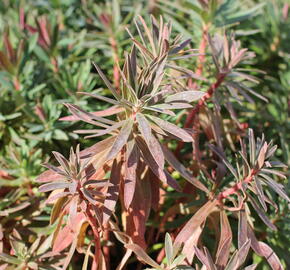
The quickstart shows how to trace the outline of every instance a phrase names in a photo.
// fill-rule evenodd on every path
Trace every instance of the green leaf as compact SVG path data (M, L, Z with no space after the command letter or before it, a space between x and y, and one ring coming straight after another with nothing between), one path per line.
M172 240L169 234L170 233L166 233L165 238L165 252L167 261L167 265L170 266L172 263L173 258L174 260L173 255L173 247Z

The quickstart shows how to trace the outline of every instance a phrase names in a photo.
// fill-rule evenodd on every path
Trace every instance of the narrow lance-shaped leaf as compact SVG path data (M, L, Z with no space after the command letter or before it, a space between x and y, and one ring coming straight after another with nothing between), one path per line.
M126 143L132 130L133 124L133 120L131 119L127 119L124 124L115 140L109 153L108 154L107 159L109 160L115 157L121 150Z
M165 156L165 158L170 165L183 176L186 180L199 189L207 193L209 192L207 188L199 181L190 174L186 169L177 159L174 155L166 146L162 146L162 149Z
M168 266L169 265L171 265L173 257L173 247L172 240L169 234L170 233L166 233L165 238L165 252Z
M194 101L198 100L204 96L205 94L205 92L199 91L184 91L168 96L165 100L165 102L173 102L182 101L190 103Z
M162 150L158 141L157 141L152 133L151 128L147 120L143 114L137 113L136 118L138 122L138 128L144 138L150 152L151 152L152 156L155 160L161 169L163 169L164 165L164 156Z
M220 237L216 258L216 264L222 268L224 268L227 263L229 257L231 244L232 242L232 233L229 221L225 211L221 211L220 214Z
M108 188L107 194L108 194L104 202L103 209L103 222L101 223L105 224L107 223L115 208L116 203L118 199L119 193L119 186L121 175L121 162L116 162L118 161L114 160L111 171L110 182L113 185Z
M189 239L193 231L199 227L206 219L211 213L216 206L218 202L217 200L211 200L206 203L195 213L178 234L175 240L175 243L182 243L186 242L187 239Z
M148 117L152 119L157 125L165 131L173 135L178 138L182 141L187 142L192 142L193 140L192 136L191 136L183 129L175 125L161 119L157 117L148 115Z
M125 170L124 181L124 204L126 209L128 209L131 203L134 196L135 188L137 179L135 178L137 177L136 173L138 162L138 151L134 141L129 141L127 145L126 156Z
M125 245L126 248L132 250L137 256L140 260L149 265L159 270L160 269L162 270L162 267L159 265L149 257L145 251L139 246L135 244L129 244Z
M102 71L97 64L93 63L93 64L95 67L98 73L108 88L112 93L117 100L120 100L121 98L119 94L118 94L116 90L110 82L106 77L104 73Z

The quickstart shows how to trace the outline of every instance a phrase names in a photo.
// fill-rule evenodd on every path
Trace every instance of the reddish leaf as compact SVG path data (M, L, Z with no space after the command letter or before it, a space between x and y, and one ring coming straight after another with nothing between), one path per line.
M221 211L220 214L220 238L217 252L216 257L216 263L219 268L222 269L226 266L230 253L230 248L232 241L232 233L230 225L226 214L225 211Z
M192 234L206 219L214 209L218 202L217 200L211 200L213 201L209 201L200 208L185 225L182 229L178 234L175 240L176 244L180 243L184 243L189 239Z
M273 270L283 270L283 267L278 257L275 253L271 248L270 246L269 246L265 243L257 240L251 227L249 225L248 227L248 236L251 240L251 246L254 251L260 256L262 256L266 259Z
M127 145L126 158L125 168L124 183L124 204L126 209L128 209L131 203L134 196L136 181L136 173L138 162L138 151L136 146L133 141L129 141Z
M115 208L116 203L118 199L119 193L119 186L121 175L121 162L117 162L115 159L111 170L110 183L112 184L108 189L107 194L108 194L104 202L103 209L103 219L102 223L105 224L107 223Z

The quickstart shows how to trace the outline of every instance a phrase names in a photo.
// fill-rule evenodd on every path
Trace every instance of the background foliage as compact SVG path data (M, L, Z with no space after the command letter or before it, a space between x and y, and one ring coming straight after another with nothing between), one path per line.
M224 154L233 166L239 158L235 155L240 150L239 139L246 140L248 127L253 129L256 137L263 137L279 146L273 159L290 166L289 152L290 70L290 27L289 4L286 0L243 0L204 1L184 0L119 1L69 0L33 1L3 0L0 4L0 148L0 235L1 269L56 269L64 262L71 269L82 269L87 263L93 232L80 222L83 233L83 245L76 244L77 250L70 261L66 259L71 245L60 247L57 254L51 251L52 234L56 229L56 205L46 204L47 195L42 192L36 179L44 170L43 163L50 161L52 150L70 158L78 173L82 169L77 162L78 151L72 153L79 143L83 150L108 136L85 139L84 135L73 131L91 129L90 122L68 121L72 119L69 112L83 120L70 104L89 112L101 111L111 120L109 104L106 99L95 99L77 92L84 92L113 98L108 86L99 75L92 62L97 64L115 88L122 88L125 94L131 90L118 67L129 65L125 50L132 57L132 36L138 36L134 19L141 14L149 26L151 13L158 19L161 14L165 21L172 21L172 40L180 33L183 41L191 38L175 55L170 52L175 44L170 44L167 53L181 67L164 72L165 82L179 88L180 84L175 78L182 76L183 90L187 84L195 90L206 91L229 65L225 55L216 54L217 67L213 63L212 56L220 44L217 40L226 33L231 44L233 37L241 42L241 47L255 53L255 58L245 57L243 65L229 68L230 77L216 86L217 90L209 95L214 101L198 109L199 123L197 128L194 117L190 119L187 109L179 108L173 117L163 116L159 118L188 129L195 125L199 135L198 141L203 160L191 158L192 148L190 144L162 138L162 142L178 157L193 175L213 192L220 188L218 184L211 181L212 168L218 165L222 187L232 181L233 175L226 173L226 167L222 162L213 164L212 159ZM160 264L170 252L171 239L168 232L175 237L178 230L205 201L204 195L197 195L184 189L181 193L174 191L172 185L163 189L162 205L153 207L154 212L148 213L146 238L147 242L147 253ZM260 219L255 224L256 238L270 245L280 259L285 269L290 269L290 218L286 196L267 190L267 194L279 207L271 206L267 217L279 230L271 230ZM123 251L121 242L111 233L102 239L107 264L114 270L122 259ZM213 231L218 231L221 217L211 217L219 222L212 222L206 229L201 241L212 251L218 249ZM245 264L258 263L257 269L270 269L267 261L251 250ZM176 181L184 186L184 177L171 163L164 165ZM132 255L126 267L130 269L145 269ZM224 148L221 154L215 147L217 140L213 132L219 133ZM143 115L137 117L138 123L153 122L146 111L146 120ZM229 220L233 226L233 235L237 236L237 223L242 217ZM280 181L288 193L290 184L287 179L278 179L275 175L275 180ZM139 130L144 137L142 145L148 144L145 125ZM140 255L139 247L127 243L127 248ZM240 246L234 236L231 253ZM173 258L168 258L163 269L171 269L168 260L174 265ZM198 258L204 265L202 250L196 252ZM139 54L147 53L134 41ZM120 220L122 209L117 206L116 213ZM137 243L144 248L146 244L136 238ZM180 133L181 139L187 142L185 133ZM177 209L177 202L184 206L183 210ZM118 164L113 163L114 171L118 171ZM153 46L145 48L154 54ZM124 99L133 102L126 94L120 102ZM106 171L105 178L114 178ZM128 74L123 70L126 78L131 82ZM196 54L189 58L184 56L192 53ZM146 159L145 166L152 163ZM164 111L169 102L163 104ZM154 119L160 127L161 121ZM188 47L198 50L187 51ZM282 171L287 174L287 169L283 167ZM153 86L159 83L153 80Z

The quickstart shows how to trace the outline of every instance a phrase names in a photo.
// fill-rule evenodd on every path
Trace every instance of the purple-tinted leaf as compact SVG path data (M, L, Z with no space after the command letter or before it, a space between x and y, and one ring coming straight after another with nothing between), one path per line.
M62 180L64 177L53 171L49 170L48 170L44 172L37 177L36 181L41 183L46 182L50 182Z
M207 188L199 181L190 174L187 170L177 159L174 155L166 146L162 146L162 149L165 156L165 158L170 165L183 176L186 180L199 189L207 193L209 192Z
M246 214L245 209L243 209L239 211L239 216L238 233L238 248L240 249L244 244L247 240L248 239L247 232L247 218Z
M151 152L152 156L161 169L163 169L164 165L164 156L161 148L159 143L153 135L151 129L151 128L147 120L142 114L138 113L137 112L136 117L136 118L138 122L138 128L144 138L150 152Z
M97 143L90 147L80 152L80 156L82 160L83 159L87 158L104 151L107 149L111 148L111 147L113 143L116 138L116 136L111 136L113 137L110 137Z
M146 163L150 168L155 175L163 182L175 189L178 190L180 190L180 188L176 181L167 173L161 168L159 166L156 162L152 155L149 151L147 146L144 140L139 136L135 138L139 149L141 150L142 156Z
M136 176L137 177L136 173L138 162L138 151L134 141L129 141L127 145L126 158L125 168L124 181L124 205L126 209L128 209L133 199L135 190L136 180Z
M245 261L248 254L251 243L250 239L248 239L243 245L232 257L229 263L226 267L225 270L237 270Z
M267 244L257 240L253 231L251 227L249 225L248 228L248 235L251 240L251 246L257 255L265 257L265 258L268 262L273 270L283 270L283 267L278 257L272 249Z
M126 121L121 121L103 130L94 130L94 132L95 134L87 136L85 136L85 139L97 137L105 135L111 133L121 127L125 122ZM77 131L73 131L76 133L80 133L79 130L75 130ZM92 131L89 133L92 133L93 130L89 130L87 131Z
M192 108L192 105L191 105L187 103L178 102L174 102L174 103L163 104L159 104L151 106L151 108L163 109L166 110L183 109Z
M58 167L51 165L47 163L45 163L42 165L50 170L55 172L60 175L65 177L68 176L67 173L66 173Z
M119 196L119 186L121 175L121 162L116 162L118 161L114 160L111 171L110 182L113 185L109 187L107 192L107 196L104 202L103 209L103 222L101 223L105 224L107 223L115 208L115 206Z
M254 186L257 193L258 199L262 206L265 212L267 211L267 206L265 202L265 197L261 183L258 177L254 177L254 184L255 184Z
M221 211L220 214L220 238L217 252L216 257L216 263L221 269L225 267L228 261L232 239L232 233L228 218L225 212L226 211Z
M198 100L203 97L206 93L201 91L182 91L184 92L179 92L175 94L168 96L165 100L165 102L169 103L170 102L178 102L178 101L191 103L192 102Z
M148 115L148 117L152 119L159 127L171 134L178 138L182 141L187 142L192 142L193 140L192 136L191 136L183 129L175 125L161 119L157 117Z
M56 182L54 183L48 183L43 185L39 187L39 191L42 192L46 192L58 189L70 188L68 187L72 184L71 183L65 182Z
M157 269L162 269L162 267L160 266L148 256L146 252L139 246L135 244L128 244L124 246L127 247L125 248L132 250L141 261Z
M102 71L97 64L93 63L93 64L95 67L98 73L108 88L112 93L117 100L120 100L120 96L117 92L116 90L106 77L104 73Z
M116 138L109 153L107 157L107 160L109 160L115 157L121 150L125 144L126 144L130 134L131 134L132 129L133 125L133 120L131 119L127 119L124 124Z
M213 201L209 201L202 206L191 218L185 225L182 229L178 234L175 240L175 243L185 243L190 237L193 231L195 231L206 219L211 213L216 206L218 202L217 200L211 200Z
M113 99L100 95L86 92L77 92L80 94L86 95L106 102L109 103L116 105L120 104L119 103L119 102Z
M275 181L270 177L264 174L261 173L258 175L264 178L263 181L272 189L283 198L289 202L290 202L290 199L286 193L283 188L284 188L283 185L280 184Z
M262 220L267 226L273 230L277 230L276 226L273 224L272 223L269 218L265 215L264 211L259 207L254 198L249 195L249 199L254 209Z
M189 44L190 44L191 40L192 39L188 39L186 40L179 44L180 45L176 47L169 51L169 55L171 55L176 54L182 50Z

